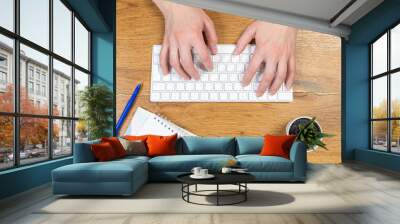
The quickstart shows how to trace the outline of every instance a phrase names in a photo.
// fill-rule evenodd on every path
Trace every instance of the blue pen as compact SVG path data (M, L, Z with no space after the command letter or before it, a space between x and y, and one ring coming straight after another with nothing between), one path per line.
M139 83L134 90L120 117L118 121L116 127L116 129L117 137L124 121L130 110L139 92L142 85L143 84Z

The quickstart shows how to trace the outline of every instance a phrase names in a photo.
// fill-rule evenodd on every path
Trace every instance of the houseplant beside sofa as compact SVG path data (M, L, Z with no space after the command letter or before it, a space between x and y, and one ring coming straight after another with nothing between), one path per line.
M176 177L181 174L190 172L192 168L198 166L206 168L213 172L218 172L229 160L236 160L241 168L245 168L256 177L256 181L263 182L304 182L306 178L307 161L306 152L306 146L300 142L294 142L291 147L289 159L276 156L263 156L259 155L264 142L264 137L181 137L176 142L176 155L171 155L151 157L145 156L129 156L116 160L104 162L97 162L91 150L91 145L99 142L95 141L75 144L74 163L53 170L53 194L82 195L132 195L143 185L149 181L153 182L168 181L176 181Z

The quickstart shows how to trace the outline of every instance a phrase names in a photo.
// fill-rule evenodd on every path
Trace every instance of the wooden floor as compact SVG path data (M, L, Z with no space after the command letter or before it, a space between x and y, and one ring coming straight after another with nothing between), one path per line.
M32 191L4 201L0 202L0 223L5 223L9 224L14 223L40 224L61 223L79 223L92 224L96 223L115 224L127 224L131 223L150 224L155 224L159 223L166 224L184 224L188 223L197 224L215 224L226 223L233 224L242 223L246 224L261 223L302 223L306 224L321 223L359 223L400 224L400 175L397 173L393 173L359 164L347 163L349 164L331 165L311 165L310 168L308 182L318 183L338 195L347 201L363 201L367 206L363 209L361 213L353 214L232 214L128 214L37 214L33 212L38 208L55 199L48 186L41 187Z

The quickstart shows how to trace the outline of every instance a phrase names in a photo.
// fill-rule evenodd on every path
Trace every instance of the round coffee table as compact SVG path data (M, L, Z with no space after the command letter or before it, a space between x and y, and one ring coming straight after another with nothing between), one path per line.
M183 174L178 176L176 179L182 183L182 199L189 203L201 205L215 205L219 206L228 205L232 205L244 202L247 200L247 194L249 190L246 184L255 180L254 176L250 174L236 173L223 174L221 173L213 174L215 177L211 179L194 179L190 177L191 173L188 174ZM191 196L216 197L216 204L206 204L194 202L190 200ZM235 196L240 196L239 200L229 203L221 203L221 197L232 197ZM217 189L213 190L198 190L197 185L215 185ZM220 189L220 185L234 185L238 186L237 190L228 190ZM190 190L190 186L195 186L195 190L193 191ZM210 192L214 192L216 194L205 194Z

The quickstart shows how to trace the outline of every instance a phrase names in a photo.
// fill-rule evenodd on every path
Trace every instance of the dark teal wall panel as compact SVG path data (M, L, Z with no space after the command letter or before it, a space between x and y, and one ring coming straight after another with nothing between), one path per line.
M389 153L364 149L356 149L355 152L355 160L375 166L381 167L387 169L400 172L400 155L396 155Z
M354 148L368 148L369 144L369 78L369 60L368 56L369 54L367 45L353 45L345 44L344 47L343 63L345 63L346 74L345 83L345 93L346 97L344 118L345 120L344 145L344 149L342 153L342 160L354 160Z
M369 48L368 44L390 27L400 21L400 0L386 0L372 11L352 26L352 31L348 41L344 41L342 45L342 61L344 70L343 78L344 88L343 107L344 123L342 156L343 160L356 160L393 170L399 170L400 165L399 156L386 153L377 152L369 150L370 133L369 116L370 109L369 78Z
M112 89L114 82L114 46L113 33L92 33L92 61L93 83L101 83L106 85Z
M51 171L56 168L62 166L67 165L72 163L72 158L65 158L63 159L50 161L42 163L6 171L0 172L0 199L11 196L15 194L23 192L35 187L42 185L51 181Z

